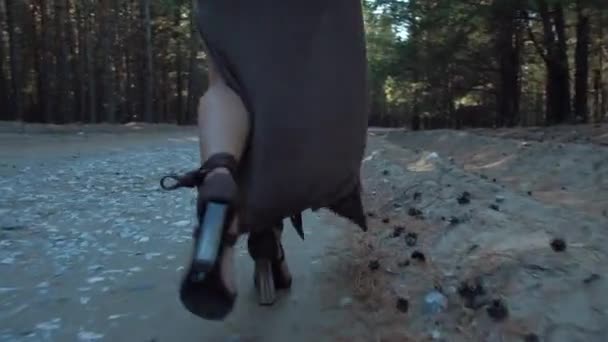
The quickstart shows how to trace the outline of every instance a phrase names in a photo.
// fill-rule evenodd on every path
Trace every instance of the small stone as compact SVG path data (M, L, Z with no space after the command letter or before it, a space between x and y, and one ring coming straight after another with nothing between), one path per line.
M494 178L493 177L492 182L496 183L498 181L496 180L498 179Z
M35 287L40 288L46 288L50 286L50 283L48 281L44 281L40 283Z
M353 301L354 300L350 297L342 297L340 301L340 305L341 307L345 307L351 305Z
M369 262L368 266L370 270L375 271L379 269L380 268L380 264L378 260L373 260Z
M504 202L506 198L505 197L501 195L498 195L495 197L495 201L498 203L502 203Z
M499 322L505 320L508 316L508 310L503 301L499 299L496 299L491 301L490 305L486 308L487 313L494 321Z
M598 274L592 273L594 274L592 274L583 280L583 283L586 284L590 284L601 279L601 276Z
M440 313L444 311L448 308L448 298L444 294L437 290L434 290L426 294L424 298L424 310L426 314L435 315Z
M6 231L17 231L24 230L28 227L21 225L11 225L7 226L2 226L0 229Z
M178 221L173 224L174 226L179 227L185 227L189 225L190 223L190 221L186 220L180 220L182 221Z
M415 246L417 243L418 236L417 234L413 232L410 232L406 235L405 240L407 245L411 247Z
M410 260L406 260L398 262L398 267L402 267L400 268L406 267L410 265Z
M528 191L527 194L530 196L532 196L532 191Z
M488 207L491 209L496 211L500 211L500 207L496 204L492 204Z
M92 284L104 281L106 279L103 277L92 277L88 279L87 278L87 283Z
M390 219L388 218L383 218L382 221L385 225L386 224L390 223Z
M424 262L426 261L426 257L425 256L422 252L418 251L414 251L411 255L411 258L420 262Z
M479 248L480 246L478 244L474 244L470 246L467 251L467 254L469 254L473 252Z
M406 299L402 297L398 297L400 298L397 298L396 305L397 310L403 313L407 313L409 309L409 301Z
M413 207L408 210L408 215L412 217L415 217L421 219L423 218L423 214L421 210Z
M11 265L15 263L15 258L13 257L7 257L1 260L0 259L0 264L9 265Z
M104 336L105 335L93 332L83 331L79 331L78 334L78 340L81 341L88 341L99 340L103 338Z
M457 225L461 223L461 221L458 217L452 216L451 218L450 216L449 223L452 225Z
M415 192L413 196L414 201L420 201L422 197L422 194L419 192Z
M113 314L108 316L108 320L114 320L124 317L129 316L126 314Z
M552 240L550 244L552 248L555 252L562 252L566 250L567 246L565 240L564 240L560 238L556 238Z
M471 195L469 192L465 191L457 198L458 203L461 205L469 204L471 199Z
M389 170L386 170L386 169L382 171L382 173L384 176L388 176L390 174Z
M393 228L393 231L391 236L394 238L400 237L404 232L405 231L405 227L399 226L397 226Z
M61 326L61 318L55 318L51 320L46 322L43 322L36 324L36 329L48 331L52 330L56 330L60 328Z
M534 333L529 333L524 336L524 342L540 342L540 339L538 335Z
M462 281L458 289L458 293L465 302L465 306L471 308L476 308L476 299L481 296L485 295L486 292L484 288L482 283L481 278L477 278L471 281Z

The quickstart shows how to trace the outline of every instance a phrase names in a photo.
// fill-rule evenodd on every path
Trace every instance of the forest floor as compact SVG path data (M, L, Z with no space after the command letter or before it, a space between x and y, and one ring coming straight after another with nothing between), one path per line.
M406 132L372 128L363 169L366 205L370 218L370 231L366 233L327 213L304 215L306 238L302 243L290 229L286 231L285 243L295 287L271 309L256 306L251 283L252 265L242 240L239 246L238 276L240 295L235 312L225 323L206 323L187 313L177 299L177 286L190 249L190 232L193 222L194 195L189 191L161 192L157 181L167 172L187 170L197 165L196 130L163 125L79 126L15 125L2 122L0 130L0 341L309 341L603 341L608 325L608 281L605 277L608 266L608 127L583 126L535 129ZM442 294L445 306L437 314L428 311L423 299L434 288Z
M356 260L368 260L352 265L356 286L356 312L365 312L370 332L367 340L398 341L604 341L608 325L608 281L605 277L608 265L608 125L567 127L491 130L403 132L370 133L368 159L364 167L368 208L372 224L369 234L357 233L352 242L357 253ZM447 300L447 307L439 314L428 313L424 297L436 288Z

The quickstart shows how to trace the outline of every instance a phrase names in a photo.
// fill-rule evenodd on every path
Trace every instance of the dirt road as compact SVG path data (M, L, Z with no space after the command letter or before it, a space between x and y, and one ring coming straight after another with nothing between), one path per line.
M371 230L366 234L330 215L305 215L307 241L299 241L292 230L287 229L286 248L295 278L295 287L272 309L257 307L253 297L250 260L241 242L238 267L240 296L236 312L224 323L207 323L189 315L177 301L177 284L189 251L194 195L186 191L160 192L157 181L166 172L186 170L196 165L196 140L193 129L133 126L84 128L29 128L23 136L5 128L0 136L0 341L67 341L90 340L125 341L430 341L548 341L552 342L605 341L608 324L608 230L608 126L546 129L405 132L401 130L371 130L363 169L366 206ZM437 313L430 312L424 298L434 290L444 297Z
M162 192L158 184L160 177L167 172L187 170L197 165L197 144L193 129L98 129L94 131L58 129L33 130L24 135L11 133L7 128L0 138L0 341L286 341L333 340L336 327L351 320L349 316L350 295L346 277L340 274L343 245L339 228L320 221L318 216L309 213L304 219L307 240L303 243L290 228L286 230L286 249L294 277L294 288L272 309L256 306L252 285L252 263L246 251L244 241L240 242L238 261L239 301L235 313L225 323L209 323L192 316L182 308L177 297L177 286L189 253L194 201L194 194L188 191Z

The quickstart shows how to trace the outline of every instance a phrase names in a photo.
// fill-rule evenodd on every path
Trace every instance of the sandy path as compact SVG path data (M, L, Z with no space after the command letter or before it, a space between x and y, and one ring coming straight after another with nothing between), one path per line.
M307 241L302 242L290 228L286 230L286 250L294 277L294 288L272 309L256 306L252 285L252 263L241 239L238 256L239 303L234 313L225 323L209 323L192 316L181 307L177 297L177 286L190 249L190 233L193 222L193 194L187 191L160 192L158 180L166 172L186 170L196 165L196 140L192 128L176 129L144 131L86 131L63 129L15 134L6 129L0 136L0 314L0 341L288 341L331 340L343 322L350 322L348 310L349 287L340 267L343 262L341 230L312 214L304 216Z

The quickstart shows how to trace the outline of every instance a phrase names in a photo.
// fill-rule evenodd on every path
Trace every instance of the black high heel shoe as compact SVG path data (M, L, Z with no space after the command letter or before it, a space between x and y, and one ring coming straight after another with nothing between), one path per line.
M285 263L285 253L280 239L283 228L282 223L275 227L258 232L250 233L248 241L248 249L250 256L255 260L254 280L254 284L258 293L258 301L260 305L272 305L276 300L276 290L289 289L292 284L292 277Z
M227 233L234 218L236 200L238 192L235 176L237 169L237 161L232 155L225 153L220 153L212 156L204 163L200 169L192 171L180 176L172 175L164 177L161 181L161 187L166 190L173 190L184 187L191 188L197 188L198 193L197 202L197 210L198 224L194 231L194 249L190 265L181 283L180 292L180 300L187 310L203 319L212 320L222 320L232 311L237 295L228 290L222 282L218 257L222 255L223 249L227 246L234 246L238 239L238 234ZM218 168L225 168L229 173L210 173ZM172 179L176 182L172 185L166 184L167 179Z

